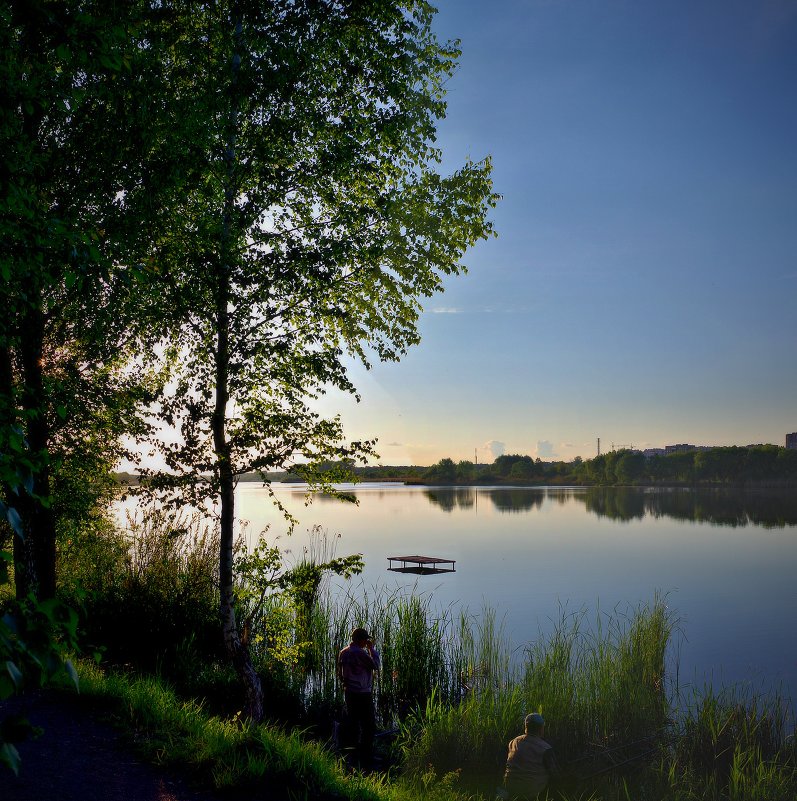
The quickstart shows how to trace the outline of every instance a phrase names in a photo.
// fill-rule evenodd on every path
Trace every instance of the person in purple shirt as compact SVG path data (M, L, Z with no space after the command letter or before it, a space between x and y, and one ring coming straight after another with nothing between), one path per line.
M370 762L372 755L375 726L375 714L373 702L373 674L380 669L381 664L379 655L368 632L363 628L358 627L353 630L350 644L339 652L337 663L338 676L343 686L347 717L344 739L347 746L355 750L363 762Z

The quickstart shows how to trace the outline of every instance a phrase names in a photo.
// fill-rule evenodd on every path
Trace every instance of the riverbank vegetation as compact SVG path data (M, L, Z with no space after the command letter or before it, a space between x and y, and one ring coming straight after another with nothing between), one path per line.
M213 612L219 599L213 558L218 536L202 517L177 516L165 509L149 508L144 516L130 518L126 532L108 527L70 568L72 580L59 588L60 603L80 610L75 642L91 660L78 663L84 702L96 697L130 732L148 757L161 764L182 765L211 786L244 795L262 786L309 797L365 799L490 798L500 780L507 742L521 730L524 714L540 710L547 718L546 736L555 746L564 769L555 791L565 801L597 800L791 799L797 789L795 744L782 700L678 687L673 642L678 636L678 619L660 598L641 608L609 610L591 617L583 612L564 612L552 631L518 647L507 640L493 610L435 609L430 597L389 593L377 588L332 586L320 565L334 563L333 540L316 531L306 545L290 543L299 554L267 559L277 576L313 573L317 582L272 582L260 603L261 573L242 569L236 591L249 620L251 656L269 699L267 723L256 724L241 716L245 696L226 658ZM381 730L376 773L364 775L341 763L334 736L342 714L342 694L334 674L335 655L356 623L370 628L381 648L383 666L374 695Z

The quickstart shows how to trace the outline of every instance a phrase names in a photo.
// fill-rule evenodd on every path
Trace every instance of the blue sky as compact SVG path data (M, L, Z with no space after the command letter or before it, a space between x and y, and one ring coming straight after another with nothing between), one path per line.
M383 462L427 464L444 457L490 461L502 451L568 459L594 456L598 436L603 447L650 447L679 442L702 444L784 443L785 432L797 429L797 4L790 0L650 0L439 0L435 26L441 38L461 38L461 66L448 85L449 114L438 129L448 171L467 158L493 158L495 188L504 197L492 216L499 236L467 253L468 276L448 280L445 294L429 300L421 322L422 342L399 363L353 371L364 400L358 405L332 398L331 407L341 408L349 437L378 436Z

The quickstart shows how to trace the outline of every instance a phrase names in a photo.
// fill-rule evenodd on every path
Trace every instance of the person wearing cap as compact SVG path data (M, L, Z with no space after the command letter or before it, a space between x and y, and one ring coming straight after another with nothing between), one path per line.
M504 786L510 799L514 801L531 801L538 798L547 785L551 777L558 773L558 768L551 745L543 739L545 722L543 716L537 712L526 716L524 721L525 733L513 739L509 744L504 779Z
M368 632L363 628L358 627L353 630L350 644L339 652L337 663L338 676L344 688L344 696L347 714L347 745L356 749L359 739L359 755L364 760L370 760L372 752L375 729L375 714L373 702L373 674L380 669L381 664L379 655Z

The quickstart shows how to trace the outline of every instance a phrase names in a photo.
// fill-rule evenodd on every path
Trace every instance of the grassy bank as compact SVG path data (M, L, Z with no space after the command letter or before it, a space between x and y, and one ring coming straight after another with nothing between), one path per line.
M348 772L341 761L319 743L309 739L299 730L288 731L278 727L253 724L210 715L199 702L180 697L162 679L103 672L92 663L80 663L81 693L89 703L100 703L104 714L109 714L130 732L138 750L154 763L188 769L198 785L228 792L233 797L250 797L252 793L269 798L368 801L419 801L423 799L456 799L462 797L451 789L449 778L440 780L428 770L419 782L389 781L383 776Z
M106 674L91 666L81 666L82 694L105 701L138 736L136 740L154 762L189 766L203 784L243 794L267 788L274 798L353 799L492 798L506 754L506 742L521 731L524 714L539 710L547 717L546 737L555 745L564 770L555 794L564 801L697 801L792 801L797 795L794 739L787 737L783 705L776 699L753 699L707 690L686 701L672 701L667 691L666 654L673 623L663 603L586 622L583 614L566 616L552 634L531 645L521 659L510 663L508 647L491 613L476 622L464 616L436 615L418 599L376 597L364 600L365 609L346 611L346 605L318 612L321 620L346 630L350 616L370 612L369 624L382 633L385 664L376 698L383 724L397 726L390 772L365 776L347 771L326 745L307 730L245 724L210 714L201 702L186 700L156 678ZM294 673L302 677L302 702L318 709L336 704L323 696L324 678L306 667ZM418 695L409 707L397 703L409 689ZM414 686L402 682L403 674L415 676Z

